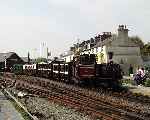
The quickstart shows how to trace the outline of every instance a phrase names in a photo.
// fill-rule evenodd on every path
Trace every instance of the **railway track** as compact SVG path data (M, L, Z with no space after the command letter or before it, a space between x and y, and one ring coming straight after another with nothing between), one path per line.
M128 112L123 111L120 109L116 109L116 108L101 102L102 103L95 103L97 102L93 100L79 94L77 96L76 93L73 97L68 91L68 93L60 91L60 89L58 90L56 89L52 91L48 91L47 89L42 88L28 85L27 84L22 86L22 84L19 85L17 89L27 90L30 93L38 95L45 97L48 97L49 100L53 100L55 102L65 105L69 106L87 114L91 115L93 119L94 117L95 119L99 118L102 118L108 120L125 120L131 118L140 118L140 119L142 118L135 115L132 114L132 117L130 112L130 114L126 113ZM63 91L65 91L64 89ZM143 117L142 119L144 119ZM124 117L121 117L122 116Z
M134 95L133 93L125 91L117 92L110 91L108 90L104 91L104 89L99 89L101 90L97 89L92 89L92 91L97 92L108 92L106 93L114 96L126 99L130 101L135 101L135 98L137 102L143 102L145 104L150 104L150 98L147 96L138 95ZM60 83L53 81L48 80L50 79L45 79L37 77L34 77L21 75L20 77L17 77L17 79L22 79L26 81L26 82L30 82L31 84L35 84L35 85L37 84L41 86L45 86L43 85L47 86L49 83L52 84L60 86L60 85L68 88L68 85L63 84L59 82ZM81 89L81 91L85 88L81 88L76 86L78 89ZM85 90L90 91L88 90L87 89L87 88L86 87ZM72 88L74 89L74 85ZM69 87L72 86L71 84ZM91 88L90 90L91 91Z
M123 119L124 120L133 119L148 120L147 115L143 116L138 114L142 112L142 110L141 109L123 105L115 103L112 101L104 98L105 99L101 99L104 97L100 97L93 94L88 94L88 92L87 90L75 89L75 86L71 91L70 87L62 86L60 84L53 84L49 82L44 80L43 82L39 83L39 81L34 79L35 80L31 80L31 77L27 77L27 79L24 75L20 80L17 80L16 87L18 89L26 90L27 91L33 94L39 95L44 97L48 97L49 99L57 102L63 104L69 105L69 106L92 116L92 118L96 118L111 119L119 120ZM11 77L7 78L11 81Z

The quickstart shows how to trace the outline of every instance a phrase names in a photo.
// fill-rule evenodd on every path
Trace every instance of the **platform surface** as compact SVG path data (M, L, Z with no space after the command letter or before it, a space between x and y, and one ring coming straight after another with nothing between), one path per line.
M8 99L7 101L7 99L3 94L0 89L0 120L24 120L24 119L21 115L14 107Z
M146 87L142 85L133 85L129 84L125 84L122 86L127 86L129 90L130 91L134 93L138 93L149 96L150 98L150 87Z

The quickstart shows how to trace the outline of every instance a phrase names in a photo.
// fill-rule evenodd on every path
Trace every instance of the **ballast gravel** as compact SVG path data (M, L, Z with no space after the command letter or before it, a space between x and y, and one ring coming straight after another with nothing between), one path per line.
M42 98L35 96L37 97L33 96L32 97L30 96L26 96L28 97L24 97L18 98L19 102L21 102L23 106L27 108L28 112L29 112L39 120L92 120L92 118L91 118L87 115L85 115L79 112L74 109L69 108L69 107L57 104L58 103L51 102L46 98ZM14 89L16 88L9 88L8 91L15 95L16 97L18 96L14 94L17 94L21 91Z
M22 103L26 106L29 112L34 115L40 120L92 120L89 117L82 114L72 109L66 108L68 107L61 106L53 102L49 102L46 98L30 97L26 99L21 99Z

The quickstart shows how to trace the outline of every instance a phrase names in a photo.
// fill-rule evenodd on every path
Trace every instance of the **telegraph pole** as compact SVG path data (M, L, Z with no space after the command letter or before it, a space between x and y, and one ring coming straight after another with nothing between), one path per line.
M30 62L30 53L28 51L28 65Z

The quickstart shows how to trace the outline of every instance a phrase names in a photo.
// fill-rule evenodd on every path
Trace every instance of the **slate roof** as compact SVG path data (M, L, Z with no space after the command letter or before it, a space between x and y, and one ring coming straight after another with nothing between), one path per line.
M6 59L7 59L13 55L13 54L17 54L14 52L9 52L7 53L0 53L0 62L4 62L6 57Z
M21 58L26 64L28 61L28 57L21 57Z

